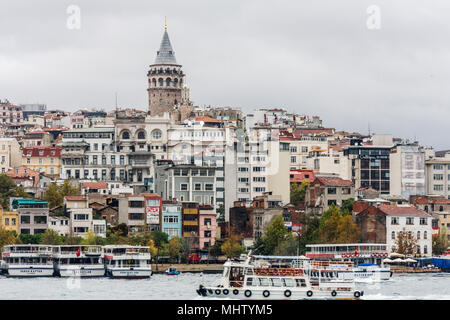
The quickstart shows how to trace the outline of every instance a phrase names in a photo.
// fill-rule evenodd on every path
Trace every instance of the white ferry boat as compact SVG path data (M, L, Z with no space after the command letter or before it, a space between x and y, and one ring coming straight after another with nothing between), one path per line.
M352 263L340 263L337 267L339 272L332 266L337 262L311 261L303 256L296 257L292 256L248 256L245 261L227 261L224 266L221 284L214 286L205 286L201 285L197 291L199 295L206 297L246 299L357 299L364 295L362 291L355 290L355 284L352 269ZM348 269L342 268L344 264Z
M146 246L115 245L108 245L103 247L103 259L106 271L106 276L113 278L120 278L135 279L150 278L152 274L151 263L150 248Z
M353 269L354 276L356 282L375 281L382 281L389 280L392 276L392 272L389 267L381 267L376 264L364 263L359 265Z
M101 259L102 251L102 247L94 245L66 245L62 246L57 246L53 247L54 266L55 274L56 276L65 277L101 277L105 275L105 267Z
M43 277L47 276L49 277L53 276L54 272L52 253L52 245L10 245L3 248L2 257L6 264L6 275L12 277L34 277L39 276Z

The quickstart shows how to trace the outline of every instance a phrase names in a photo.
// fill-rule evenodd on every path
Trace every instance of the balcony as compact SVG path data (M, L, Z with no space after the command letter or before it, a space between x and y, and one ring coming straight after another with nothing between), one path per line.
M197 226L198 224L198 220L185 220L183 223L183 225L188 226Z
M183 237L185 238L194 237L198 237L198 232L183 232Z

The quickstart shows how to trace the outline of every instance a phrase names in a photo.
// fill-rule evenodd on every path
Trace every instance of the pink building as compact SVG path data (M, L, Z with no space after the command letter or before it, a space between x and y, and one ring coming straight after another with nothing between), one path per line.
M213 207L208 205L199 206L199 248L204 249L214 245L215 244L216 232L217 223L216 222L216 213Z

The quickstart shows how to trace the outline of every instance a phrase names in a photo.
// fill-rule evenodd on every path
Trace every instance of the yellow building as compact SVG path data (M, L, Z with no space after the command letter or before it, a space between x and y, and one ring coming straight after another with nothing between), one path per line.
M24 148L22 152L22 165L27 168L40 172L41 172L50 177L55 178L59 177L61 168L61 148L52 146L35 146L33 147Z
M15 231L18 235L19 231L19 217L18 212L14 211L11 212L5 211L4 212L2 208L0 208L0 227L4 228L6 230L11 231Z

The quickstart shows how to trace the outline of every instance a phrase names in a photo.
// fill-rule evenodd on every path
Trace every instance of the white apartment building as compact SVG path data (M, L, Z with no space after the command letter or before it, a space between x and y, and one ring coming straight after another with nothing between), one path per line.
M432 255L432 219L431 215L421 210L416 209L414 206L405 205L401 206L380 205L380 210L386 214L386 243L388 252L395 251L395 244L399 234L399 232L411 232L415 239L417 239L417 253L428 257Z
M22 156L19 145L18 141L14 138L0 138L0 167L1 173L5 173L10 169L14 167L19 167L22 162Z
M426 191L426 195L438 195L450 199L450 151L445 152L433 152L430 158L425 161Z

